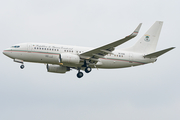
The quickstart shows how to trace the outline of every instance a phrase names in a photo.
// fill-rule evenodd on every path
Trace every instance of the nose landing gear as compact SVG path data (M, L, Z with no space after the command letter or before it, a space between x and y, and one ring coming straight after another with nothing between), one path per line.
M20 63L23 64L19 67L22 69L24 69L25 65L24 67L23 60L15 59L14 58L14 62Z
M24 65L23 64L19 67L22 69L24 69Z

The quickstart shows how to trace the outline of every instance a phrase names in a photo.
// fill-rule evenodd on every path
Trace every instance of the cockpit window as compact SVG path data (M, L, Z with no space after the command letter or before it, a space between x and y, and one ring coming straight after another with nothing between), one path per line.
M21 46L13 46L10 48L19 48Z

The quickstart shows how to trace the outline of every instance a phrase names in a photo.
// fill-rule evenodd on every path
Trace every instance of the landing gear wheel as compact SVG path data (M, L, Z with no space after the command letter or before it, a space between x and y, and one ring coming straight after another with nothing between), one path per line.
M20 68L23 69L24 67L24 65L21 65Z
M83 73L82 72L78 72L77 75L78 79L79 78L83 77Z
M85 70L86 74L87 73L91 72L92 68L90 67L86 67Z

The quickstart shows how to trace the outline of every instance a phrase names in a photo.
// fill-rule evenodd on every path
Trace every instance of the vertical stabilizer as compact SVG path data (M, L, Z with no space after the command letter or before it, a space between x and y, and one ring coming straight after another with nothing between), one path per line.
M135 45L130 48L127 49L134 52L144 53L146 54L150 53L155 52L157 44L161 30L163 23L162 21L156 21L152 26L141 38Z

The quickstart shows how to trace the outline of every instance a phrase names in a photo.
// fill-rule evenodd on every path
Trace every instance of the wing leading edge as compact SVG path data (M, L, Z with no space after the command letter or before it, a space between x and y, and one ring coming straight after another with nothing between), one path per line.
M133 33L128 36L127 36L124 38L111 43L97 48L91 50L83 53L81 54L80 55L81 58L90 60L90 62L97 62L98 60L96 59L101 58L102 58L106 55L108 54L112 54L112 52L115 48L116 47L124 43L137 36L138 33L142 24L141 22L136 29L135 29Z

